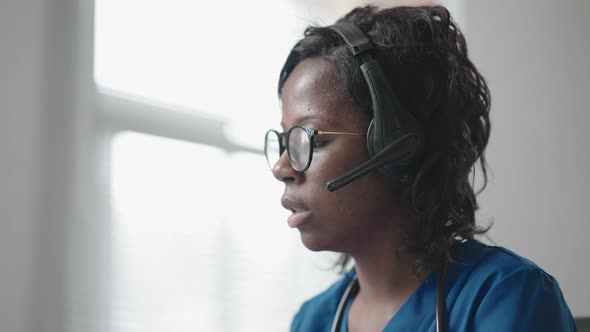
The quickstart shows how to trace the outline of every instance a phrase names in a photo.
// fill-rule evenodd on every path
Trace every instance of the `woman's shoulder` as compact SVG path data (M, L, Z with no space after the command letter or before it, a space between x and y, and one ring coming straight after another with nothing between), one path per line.
M573 319L556 279L532 261L502 247L486 245L478 241L470 240L457 245L454 252L455 263L449 266L449 277L453 280L447 296L447 305L451 305L450 312L458 314L455 319L464 321L455 323L468 330L483 329L487 326L496 328L504 323L502 330L537 331L553 330L568 331L573 330ZM467 311L471 315L464 315Z
M324 291L303 303L292 322L291 331L328 331L332 324L334 316L341 298L353 277L354 277L354 270L350 270L332 285Z
M452 256L454 262L449 265L448 277L452 282L452 289L456 289L462 293L473 294L477 293L480 299L489 292L499 287L516 287L515 281L534 283L544 283L543 287L559 291L559 286L556 279L532 261L512 251L502 247L487 245L476 240L469 240L457 244L454 248Z
M452 257L455 264L454 265L466 272L470 273L497 274L503 275L520 269L541 270L541 268L529 259L519 255L512 251L503 247L488 245L476 240L466 240L455 245L452 252Z

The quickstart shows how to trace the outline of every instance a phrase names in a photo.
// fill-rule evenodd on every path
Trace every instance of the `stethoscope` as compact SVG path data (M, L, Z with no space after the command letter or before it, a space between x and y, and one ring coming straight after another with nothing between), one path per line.
M446 332L445 317L444 289L448 264L445 260L442 267L442 271L438 278L435 308L436 318L436 332ZM345 308L351 297L355 296L359 289L358 277L355 275L349 283L339 303L332 325L331 332L339 332L342 323Z

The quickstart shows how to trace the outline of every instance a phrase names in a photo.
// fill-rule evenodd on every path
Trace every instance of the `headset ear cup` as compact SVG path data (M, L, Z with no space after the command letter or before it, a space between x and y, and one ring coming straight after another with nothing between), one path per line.
M407 157L400 160L394 163L389 163L382 166L377 171L386 176L396 178L401 178L407 174L410 164L414 161L421 155L423 147L423 134L420 125L414 116L401 110L405 128L409 129L408 132L397 137L391 137L386 147L401 138L407 135L413 136L414 140L407 142L415 147L408 153ZM370 159L372 158L382 150L377 146L380 142L375 142L375 129L374 120L371 120L367 132L367 148Z
M374 139L375 131L374 119L372 119L369 125L367 132L367 147L368 153L370 158L372 158L381 151L377 145ZM377 169L382 174L389 177L395 177L395 171L390 164L386 164Z

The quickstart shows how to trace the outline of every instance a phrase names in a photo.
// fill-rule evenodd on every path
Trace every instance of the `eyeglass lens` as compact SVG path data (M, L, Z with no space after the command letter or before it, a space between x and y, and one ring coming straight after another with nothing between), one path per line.
M300 127L293 127L288 133L287 143L288 141L287 152L291 166L297 171L302 171L307 167L309 162L311 149L310 138L305 129ZM279 160L281 155L281 144L278 133L272 130L267 132L265 140L265 153L268 165L272 169Z
M278 162L281 152L280 154L281 149L279 139L278 133L272 130L267 132L265 139L265 154L269 167L272 169L274 165Z
M290 162L295 170L300 171L304 170L309 160L310 154L310 144L309 137L307 133L303 128L299 127L295 127L290 130L289 134L288 143L288 150Z

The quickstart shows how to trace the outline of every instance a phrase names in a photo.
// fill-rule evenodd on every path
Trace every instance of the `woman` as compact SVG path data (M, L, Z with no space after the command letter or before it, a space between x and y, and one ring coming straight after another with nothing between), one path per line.
M575 331L573 320L556 280L533 263L503 248L487 246L472 238L487 230L476 227L474 214L478 206L469 176L479 159L485 187L486 171L484 152L489 136L490 95L485 81L467 56L466 41L444 7L401 7L382 10L369 6L353 10L331 27L308 27L304 37L293 48L281 72L278 91L282 106L282 133L271 130L266 135L265 152L274 176L286 184L281 204L292 213L287 223L300 231L303 244L313 251L326 250L344 253L340 263L343 270L351 256L355 266L330 288L303 304L292 323L292 331Z

